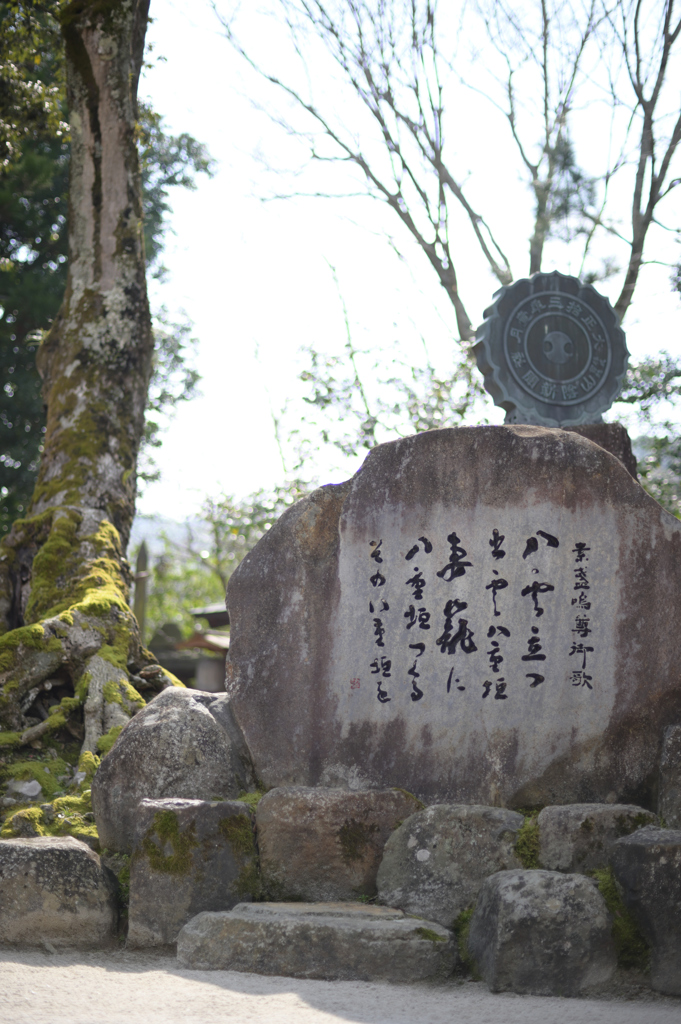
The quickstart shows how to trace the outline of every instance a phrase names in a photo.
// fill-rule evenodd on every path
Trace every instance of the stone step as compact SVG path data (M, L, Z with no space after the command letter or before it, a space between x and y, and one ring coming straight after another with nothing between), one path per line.
M181 967L200 970L236 970L262 974L315 979L411 982L432 978L445 978L452 974L458 958L452 934L437 923L404 915L403 911L357 903L241 903L228 912L201 912L184 926L178 935L177 956Z

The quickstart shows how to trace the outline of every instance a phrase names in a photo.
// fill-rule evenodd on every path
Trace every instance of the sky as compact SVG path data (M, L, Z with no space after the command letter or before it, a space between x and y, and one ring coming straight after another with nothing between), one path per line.
M139 90L165 118L168 131L188 132L207 145L217 164L214 178L199 177L196 192L173 189L171 223L164 260L169 272L164 283L150 282L151 305L186 314L194 323L201 396L179 406L156 456L162 479L142 490L137 511L179 520L195 514L204 495L230 494L240 498L283 482L293 467L285 442L283 464L273 422L287 406L279 439L305 414L305 387L297 378L307 364L304 347L331 352L340 352L346 336L343 303L355 346L383 349L387 369L396 352L411 365L424 359L424 343L432 363L444 373L456 352L454 312L426 259L402 233L392 213L371 199L267 198L279 190L356 189L356 180L331 166L296 175L304 163L304 150L269 117L281 109L279 94L250 71L226 41L212 6L204 0L152 0L151 53ZM507 132L486 99L472 90L458 115L457 159L477 200L501 231L517 277L526 273L526 252L531 198L516 169ZM644 269L636 302L624 324L633 361L665 348L678 354L679 296L670 291L667 261L677 256L676 240L658 231L655 254L660 263ZM240 32L265 62L293 75L278 23L254 0L240 7ZM471 315L477 326L498 285L464 235L459 270ZM363 456L347 457L323 445L306 463L303 473L321 483L344 480L359 468ZM591 107L577 118L577 154L596 163L603 143L602 105L595 90ZM330 105L342 106L346 98L334 94L323 55L310 51L310 76ZM578 273L572 250L555 246L547 269ZM483 411L489 422L503 423L503 411L487 404ZM474 65L474 80L484 83L487 61ZM613 298L617 294L617 277L600 289ZM223 12L237 8L224 0ZM500 188L499 168L506 174ZM391 234L399 252L388 243Z

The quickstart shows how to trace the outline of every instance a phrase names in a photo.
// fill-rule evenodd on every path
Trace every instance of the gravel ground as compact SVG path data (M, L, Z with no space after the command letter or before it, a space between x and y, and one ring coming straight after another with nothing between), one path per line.
M84 953L78 952L7 951L0 953L0 1020L13 1024L194 1024L333 1024L344 1021L359 1024L680 1024L681 1000L651 995L634 988L627 999L597 999L571 1000L490 993L482 983L393 986L371 983L309 981L222 971L211 972L179 970L171 952L140 953L125 951Z

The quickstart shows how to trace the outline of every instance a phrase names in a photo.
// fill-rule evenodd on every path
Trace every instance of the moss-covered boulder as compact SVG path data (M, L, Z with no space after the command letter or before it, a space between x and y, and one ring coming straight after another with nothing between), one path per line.
M241 901L247 901L260 894L252 810L244 803L237 801L143 800L138 809L133 851L131 859L128 944L137 948L174 943L183 925L201 911L228 911Z
M92 786L93 805L102 848L130 854L139 800L177 798L204 800L236 798L242 791L254 789L254 777L247 749L232 719L227 696L171 687L163 691L129 722L110 751L104 758Z
M671 995L681 995L681 831L651 827L641 829L629 836L621 838L615 843L612 855L612 866L625 905L651 948L651 982L654 989Z

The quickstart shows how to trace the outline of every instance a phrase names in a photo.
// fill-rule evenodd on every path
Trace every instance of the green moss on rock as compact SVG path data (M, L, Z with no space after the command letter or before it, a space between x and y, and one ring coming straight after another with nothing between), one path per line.
M480 976L474 959L470 953L468 947L468 938L470 930L471 921L474 913L474 907L469 907L460 912L453 924L453 929L457 942L458 949L461 962L464 968L475 981L480 980Z
M258 865L255 857L243 866L237 879L234 885L234 890L236 894L240 899L245 900L249 898L254 902L260 902L263 898L263 887Z
M526 815L525 820L518 832L514 850L524 869L539 869L540 832L537 819L538 811L533 811Z
M656 824L656 816L649 812L641 811L635 814L625 814L616 816L615 821L616 835L619 838L629 835L643 827Z
M257 790L253 792L241 792L237 800L244 803L254 811L255 811L260 801L265 794L265 791Z
M365 853L367 847L371 842L372 838L378 831L378 825L374 823L368 824L350 818L339 828L336 834L341 846L341 855L346 864L350 864L355 861L361 860Z
M238 814L220 819L218 827L220 833L230 845L234 853L246 856L255 854L255 841L251 819L247 814Z
M174 875L185 875L190 872L192 860L192 850L199 846L193 821L184 831L180 830L177 814L170 810L156 812L151 826L144 837L141 846L142 852L148 859L153 870ZM169 844L172 850L172 854L164 854L164 848Z
M122 725L115 725L107 733L100 737L97 743L97 748L102 757L106 756L111 750L118 738L124 726Z
M650 966L650 949L632 916L625 906L612 868L594 870L589 874L596 879L600 891L613 918L612 933L618 960L618 966L627 969L635 968L647 973Z
M417 927L414 932L421 938L433 942L445 942L448 940L431 929L423 927Z
M29 807L16 812L7 819L0 830L0 839L6 839L20 837L30 838L48 835L43 819L43 813L40 807Z
M138 709L146 706L146 702L136 689L128 682L127 678L122 677L118 680L111 680L104 684L103 691L103 696L106 703L117 703L125 709L129 709L129 704ZM102 656L102 648L98 653Z
M89 788L101 762L99 757L89 751L85 751L79 756L78 767L78 771L86 773L83 782L83 789Z
M43 626L39 623L18 628L6 633L0 637L0 673L10 671L15 668L20 657L22 648L28 650L42 650L50 652L61 651L62 647L59 639L51 635L46 636ZM4 689L7 690L9 683L6 683Z
M130 865L128 855L122 855L126 857L126 862L117 874L118 888L117 894L120 911L127 912L129 906L130 892Z
M414 801L417 806L415 810L421 810L425 809L426 805L413 794L405 789L398 787L392 787L394 791L399 792Z
M89 841L90 846L99 839L92 811L91 791L87 788L82 793L56 798L50 803L24 808L8 816L0 831L0 839L24 836L49 836L58 837L69 835Z
M34 780L39 782L44 794L48 797L53 797L55 793L63 788L62 783L58 781L59 777L68 773L70 766L61 757L47 762L35 760L29 760L16 762L8 767L5 773L7 778L19 781L27 781Z

